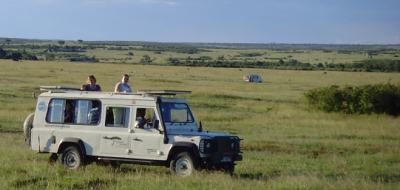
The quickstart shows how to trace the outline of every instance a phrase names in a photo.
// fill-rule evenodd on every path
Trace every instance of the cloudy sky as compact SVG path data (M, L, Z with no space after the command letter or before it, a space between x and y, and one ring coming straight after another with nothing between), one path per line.
M368 44L374 43L385 44L400 44L400 0L0 0L0 37L47 39L88 40L160 41L165 42L226 42L277 43L335 43Z

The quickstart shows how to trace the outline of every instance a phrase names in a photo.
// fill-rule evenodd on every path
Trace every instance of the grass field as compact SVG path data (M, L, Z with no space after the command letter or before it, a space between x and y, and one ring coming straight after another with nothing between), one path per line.
M197 43L167 43L145 42L124 42L114 41L94 42L64 41L63 45L56 40L41 40L15 39L0 38L0 48L12 52L28 53L34 55L40 60L52 60L65 61L69 60L73 57L90 57L101 63L115 63L136 64L140 63L158 65L168 65L177 63L171 63L171 59L177 60L181 63L189 62L195 60L202 60L204 66L208 62L219 61L228 63L229 62L251 63L258 62L275 63L279 61L289 63L295 60L301 63L308 63L313 65L322 64L349 64L367 60L371 61L378 60L400 60L400 46L396 45L356 45L312 44L225 44L211 43L207 44ZM146 55L150 57L151 62L142 62L141 60ZM22 60L33 60L25 58ZM240 67L247 67L245 64Z
M359 85L391 82L400 83L400 73L364 73L309 71L290 71L255 69L197 68L116 64L93 64L89 63L12 61L0 60L0 188L5 189L270 189L398 189L400 185L400 118L383 115L348 115L310 110L304 102L303 93L308 89L333 85ZM51 164L47 162L49 155L35 153L23 144L22 123L26 116L35 109L36 100L32 96L39 85L63 85L79 87L86 79L87 75L94 74L104 91L111 91L123 73L132 74L131 83L135 89L166 89L193 90L192 94L186 96L197 118L202 121L205 129L223 131L239 135L243 140L244 160L238 163L235 173L232 177L222 173L201 171L190 177L182 178L169 175L167 168L161 167L133 165L124 165L118 170L93 164L76 171L69 171L57 164ZM250 84L242 81L242 76L251 73L262 74L265 82L260 84Z
M95 49L82 54L90 56L94 56L100 60L100 62L111 63L117 62L132 63L139 63L141 59L144 55L149 55L153 60L152 64L158 64L160 65L168 63L168 58L173 58L186 59L187 57L198 58L205 56L215 60L219 57L223 56L226 60L239 60L243 61L247 60L268 61L274 62L280 59L287 61L292 59L297 60L303 63L309 63L313 64L324 63L341 63L346 64L369 59L367 55L363 52L359 52L355 51L350 53L339 53L335 51L329 52L325 52L321 50L288 51L266 50L259 50L255 49L247 50L219 49L211 49L207 48L205 52L201 52L197 54L190 54L170 52L166 51L158 54L152 51L134 50L125 50L119 51L115 50ZM399 50L395 50L393 54L380 54L372 57L375 59L381 59L400 60L399 56L400 54ZM250 57L243 56L243 54L248 54L250 53L255 53L259 54L258 56ZM127 55L129 52L133 52L134 56Z

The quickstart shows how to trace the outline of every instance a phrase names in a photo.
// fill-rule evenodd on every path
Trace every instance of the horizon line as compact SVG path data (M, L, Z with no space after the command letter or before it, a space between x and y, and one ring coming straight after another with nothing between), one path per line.
M75 39L59 39L55 38L53 39L49 38L45 39L41 38L30 38L8 37L0 37L0 39L13 39L17 40L46 41L72 41L77 42L75 41L81 40L84 42L134 42L155 43L161 43L182 44L236 44L243 44L264 45L269 45L273 44L282 45L341 45L358 46L356 45L367 46L379 45L388 46L400 46L400 43L326 43L322 42L318 43L306 42L297 43L293 42L210 42L188 41L164 41L130 40L93 40Z

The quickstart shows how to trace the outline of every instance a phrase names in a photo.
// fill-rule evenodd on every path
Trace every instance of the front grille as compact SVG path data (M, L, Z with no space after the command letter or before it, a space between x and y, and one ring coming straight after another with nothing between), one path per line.
M236 137L216 137L212 140L214 141L213 145L215 145L214 148L214 152L224 153L225 154L234 153L238 153L240 150L239 143L239 139Z

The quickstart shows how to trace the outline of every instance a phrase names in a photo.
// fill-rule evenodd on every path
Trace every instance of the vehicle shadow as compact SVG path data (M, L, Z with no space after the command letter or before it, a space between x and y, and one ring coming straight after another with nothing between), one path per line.
M263 181L267 181L278 177L281 176L280 172L278 171L273 171L269 173L255 172L257 173L243 173L233 174L232 177L234 178L241 179L258 180Z

